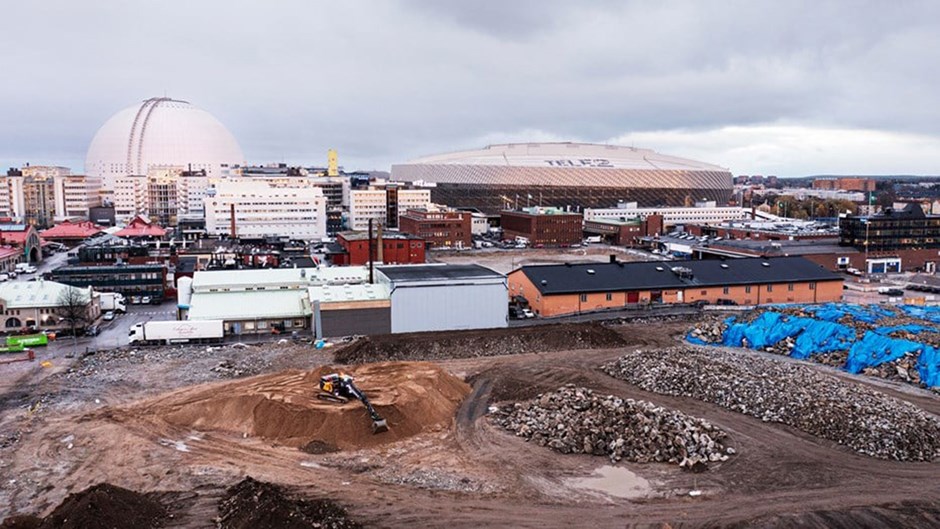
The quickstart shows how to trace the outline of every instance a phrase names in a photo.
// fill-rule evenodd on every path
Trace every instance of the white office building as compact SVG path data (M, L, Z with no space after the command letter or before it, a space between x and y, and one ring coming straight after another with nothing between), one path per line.
M270 236L304 240L318 240L326 235L326 200L321 189L316 187L300 188L279 188L270 186L265 183L221 180L213 183L204 200L206 230L209 235L222 235L231 237L232 209L234 205L235 219L235 237L250 238L259 238Z
M663 215L663 222L665 227L686 224L719 224L728 221L751 218L751 209L743 207L717 206L715 202L705 202L699 203L694 207L638 207L636 202L619 203L617 208L604 208L600 209L590 208L584 210L584 221L603 220L627 220L637 218L644 218L653 214Z

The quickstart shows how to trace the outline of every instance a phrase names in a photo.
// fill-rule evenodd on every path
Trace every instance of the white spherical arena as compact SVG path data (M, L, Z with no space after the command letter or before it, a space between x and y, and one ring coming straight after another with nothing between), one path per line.
M196 171L204 169L208 176L220 176L233 166L244 164L244 155L233 135L211 114L186 102L165 98L152 98L118 112L98 130L87 152L85 171L88 176L101 177L104 189L113 190L115 178L128 175L146 175L149 169L155 167L178 166Z

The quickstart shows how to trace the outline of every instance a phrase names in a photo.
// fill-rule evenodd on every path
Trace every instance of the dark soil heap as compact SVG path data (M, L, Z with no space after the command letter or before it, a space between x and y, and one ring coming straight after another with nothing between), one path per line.
M360 524L350 519L344 508L329 500L298 499L289 497L282 488L276 485L258 481L250 477L246 478L229 489L219 505L220 514L217 525L218 529L306 529L314 527L328 529L347 529L362 528Z
M127 528L144 529L161 527L166 519L167 513L160 503L142 494L106 483L102 483L70 495L48 516L42 522L39 529L122 529Z
M351 364L392 360L431 360L479 357L585 349L597 349L623 347L627 342L615 331L596 323L579 324L558 324L496 329L379 335L361 339L336 353L335 362Z

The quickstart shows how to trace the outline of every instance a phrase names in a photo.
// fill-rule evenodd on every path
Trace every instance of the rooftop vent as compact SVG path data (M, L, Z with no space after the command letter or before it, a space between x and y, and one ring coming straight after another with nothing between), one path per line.
M760 263L765 267L769 267L770 265L770 263L765 261L765 262Z
M664 271L664 268L660 266L658 266L657 265L656 270L661 272Z
M548 281L544 279L539 282L543 285L547 285L548 283Z
M723 269L728 269L729 267L730 266L724 263L723 263L719 266Z
M595 270L593 269L587 269L587 274L591 275L595 274Z

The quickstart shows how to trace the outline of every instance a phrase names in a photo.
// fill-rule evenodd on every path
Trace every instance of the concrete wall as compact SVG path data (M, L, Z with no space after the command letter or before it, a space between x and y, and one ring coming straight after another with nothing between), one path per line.
M508 301L506 284L502 282L492 283L456 285L412 286L395 285L391 293L391 333L508 327Z

